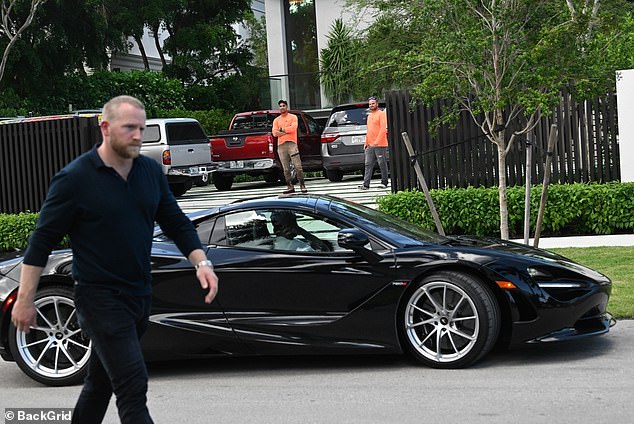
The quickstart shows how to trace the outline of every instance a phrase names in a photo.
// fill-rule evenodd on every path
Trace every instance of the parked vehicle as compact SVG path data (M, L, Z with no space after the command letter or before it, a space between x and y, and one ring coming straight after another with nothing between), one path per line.
M529 343L568 340L607 333L614 322L606 309L612 285L606 276L550 252L499 239L476 237L443 237L373 209L330 196L294 195L246 200L190 215L221 283L217 298L209 305L205 304L191 264L159 229L155 230L151 260L153 293L149 327L141 341L146 360L186 360L222 355L393 354L406 352L422 364L436 368L461 368L473 365L496 346L503 347ZM10 324L11 310L17 295L22 258L17 257L0 262L0 357L15 362L32 379L48 385L62 385L80 382L91 354L90 342L77 325L71 270L72 254L68 249L52 253L35 297L37 324L27 335Z
M188 118L165 118L161 119L147 119L146 128L143 135L141 154L154 159L161 164L171 189L175 196L181 196L196 183L201 184L208 180L208 174L212 172L215 166L212 162L210 140L197 120Z
M213 136L211 140L213 161L219 166L212 176L212 182L218 190L230 190L235 176L241 174L256 175L262 175L267 182L276 182L284 179L282 167L277 152L277 138L272 135L272 122L279 114L279 110L264 110L238 113L233 117L228 130ZM298 116L298 146L304 171L322 171L322 166L320 138L321 127L310 115L301 111L288 111Z
M367 129L367 117L369 110L367 103L352 103L337 106L333 108L321 136L321 152L323 164L327 178L333 182L341 181L345 173L351 173L357 171L363 172L365 163L364 146ZM385 103L381 102L379 106L381 110L385 110Z

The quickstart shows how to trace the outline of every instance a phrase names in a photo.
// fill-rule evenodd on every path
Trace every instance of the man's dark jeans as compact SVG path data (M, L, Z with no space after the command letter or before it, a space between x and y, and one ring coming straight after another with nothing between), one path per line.
M146 396L148 384L148 376L139 341L147 327L151 300L150 296L137 297L123 294L115 289L77 284L75 288L75 303L80 326L92 341L92 352L83 388L74 410L72 422L83 424L101 423L113 392L116 397L116 402L121 423L152 423L146 404Z

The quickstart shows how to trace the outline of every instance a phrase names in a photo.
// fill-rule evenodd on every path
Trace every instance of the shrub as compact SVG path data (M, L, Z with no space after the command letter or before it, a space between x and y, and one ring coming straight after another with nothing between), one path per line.
M550 185L543 219L542 236L573 235L611 234L634 230L634 183L623 183L613 182L604 184L586 184ZM497 188L470 188L464 189L431 190L431 195L441 220L444 229L447 234L471 234L487 236L499 236L499 209ZM378 201L378 209L435 231L435 225L423 193L418 191L406 191L381 197ZM519 237L523 236L524 214L524 187L509 187L507 192L509 216L509 232L511 237ZM542 187L538 185L531 188L531 233L534 233Z

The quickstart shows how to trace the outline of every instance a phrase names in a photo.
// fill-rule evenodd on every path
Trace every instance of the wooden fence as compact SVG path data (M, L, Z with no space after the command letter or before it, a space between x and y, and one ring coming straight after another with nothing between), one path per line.
M100 138L97 117L68 116L55 118L37 119L26 119L16 122L0 123L0 213L17 213L25 211L38 211L45 198L52 176L67 164L82 153L89 150Z
M421 105L411 108L411 97L409 91L389 91L386 95L391 163L392 188L394 192L418 187L417 179L401 137L402 131L408 133L421 164L425 178L430 188L494 186L498 185L497 146L489 141L467 112L463 112L454 128L443 124L434 132L430 127L434 119L440 115L443 103L439 101L429 107ZM558 128L558 136L551 169L551 183L600 182L619 180L620 176L616 98L612 93L588 102L577 102L564 92L559 105L550 116L542 118L533 132L532 184L542 183L550 125L554 123ZM507 181L509 186L525 184L526 138L524 134L517 139L507 157Z

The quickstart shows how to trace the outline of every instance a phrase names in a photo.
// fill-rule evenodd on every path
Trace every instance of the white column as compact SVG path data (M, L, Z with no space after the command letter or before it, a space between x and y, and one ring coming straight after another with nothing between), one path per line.
M269 74L271 77L271 109L278 109L277 101L281 99L288 99L289 92L288 71L285 31L284 8L284 0L265 0L266 29L267 33L267 48L269 68Z
M634 68L627 70L616 71L617 110L618 116L619 144L620 160L621 182L634 182L634 151Z

